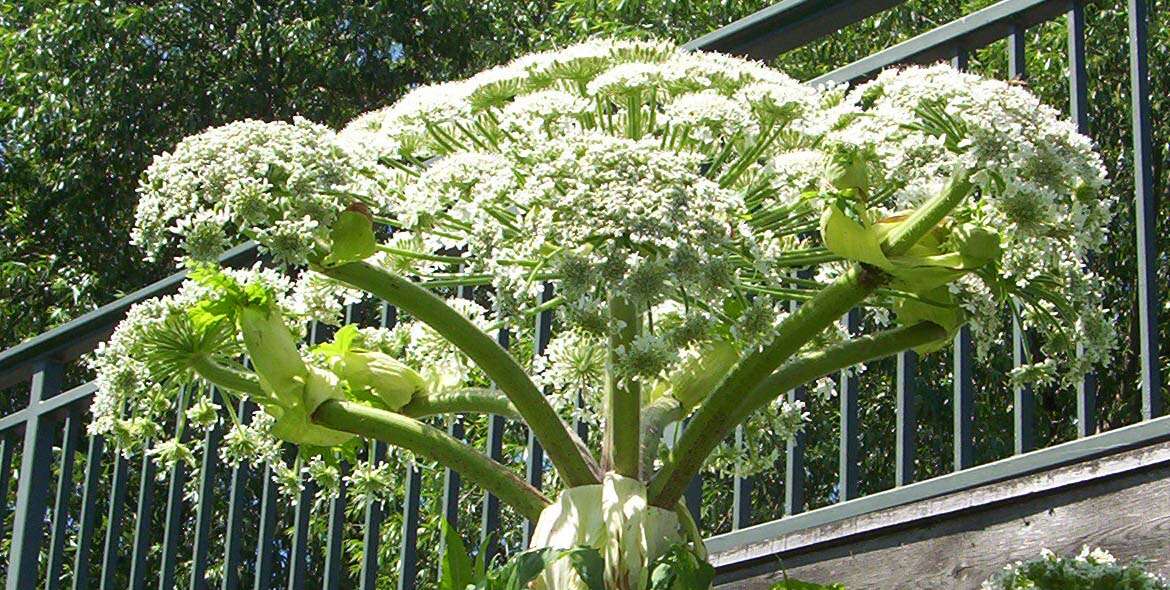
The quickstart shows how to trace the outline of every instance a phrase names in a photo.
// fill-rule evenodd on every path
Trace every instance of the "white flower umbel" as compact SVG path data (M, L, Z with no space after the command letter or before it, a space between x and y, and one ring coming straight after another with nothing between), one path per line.
M354 199L343 196L359 178L358 170L349 156L339 148L332 130L300 118L292 123L245 120L210 129L181 141L172 152L157 156L143 177L132 240L153 256L163 253L170 243L172 234L179 236L184 255L199 260L213 260L235 242L229 234L255 237L279 262L304 263L316 240L328 240L327 230L337 215Z

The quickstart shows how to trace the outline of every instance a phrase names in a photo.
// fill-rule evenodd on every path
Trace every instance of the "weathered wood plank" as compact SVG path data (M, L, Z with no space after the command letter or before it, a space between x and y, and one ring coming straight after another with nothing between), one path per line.
M1154 571L1170 574L1170 442L1158 444L864 515L794 533L773 541L766 547L759 544L712 556L725 583L723 588L764 589L776 581L776 568L781 557L791 576L812 581L844 583L849 589L930 588L976 589L985 578L1010 561L1035 558L1042 548L1073 554L1084 544L1106 547L1122 560L1143 557ZM873 567L896 562L899 567Z

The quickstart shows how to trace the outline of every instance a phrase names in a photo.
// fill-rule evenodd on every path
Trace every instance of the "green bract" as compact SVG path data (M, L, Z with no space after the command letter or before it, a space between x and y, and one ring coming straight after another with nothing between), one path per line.
M605 558L605 587L638 590L649 587L650 565L664 555L672 547L686 540L676 511L649 506L645 485L635 479L608 473L601 484L575 487L564 491L541 515L532 534L531 546L564 549L581 546L597 548ZM553 589L583 589L588 588L569 563L553 563L536 582L536 588Z

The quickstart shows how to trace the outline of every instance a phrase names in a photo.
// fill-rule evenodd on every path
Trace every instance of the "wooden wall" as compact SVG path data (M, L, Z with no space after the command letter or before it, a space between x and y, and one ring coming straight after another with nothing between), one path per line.
M1170 576L1170 441L1153 445L836 522L711 556L719 568L719 583L726 589L766 589L777 580L781 559L790 576L810 581L844 583L849 590L936 589L977 589L986 578L1009 562L1036 558L1044 547L1060 553L1077 553L1083 544L1107 548L1120 559L1145 558L1151 570Z

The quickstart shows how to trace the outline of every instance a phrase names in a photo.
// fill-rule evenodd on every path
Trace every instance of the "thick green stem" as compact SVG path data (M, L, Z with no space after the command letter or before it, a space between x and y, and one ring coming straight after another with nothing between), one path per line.
M608 397L607 401L605 463L620 475L635 478L639 477L640 457L641 386L637 376L621 375L618 366L623 349L627 352L641 330L641 319L637 307L618 295L609 299L611 317L618 325L609 339L609 352L606 375Z
M971 193L973 186L969 180L969 174L964 171L955 174L941 192L921 205L906 219L891 231L885 238L882 249L887 256L895 256L903 254L928 233Z
M652 480L649 487L652 503L667 508L678 500L711 451L729 430L737 424L732 419L744 393L754 391L758 384L817 334L888 281L888 276L868 266L855 264L847 273L825 288L782 322L770 344L743 359L700 408L685 431L672 458ZM968 173L962 172L955 175L940 194L925 202L905 221L888 234L882 246L888 256L903 254L951 212L972 190Z
M199 376L218 387L236 392L260 400L268 399L268 394L264 392L256 375L252 373L238 370L224 365L206 355L199 355L192 358L190 366Z
M740 404L728 415L728 419L714 428L710 437L686 437L689 427L672 454L678 458L674 465L688 466L687 457L706 457L714 447L754 412L774 399L783 392L831 373L862 363L868 362L948 337L945 329L931 322L920 322L911 326L897 328L876 334L858 337L825 350L808 353L792 359L760 382L740 400ZM663 507L678 500L672 500L661 490L657 496L651 486L651 503Z
M824 376L858 364L872 361L948 337L946 330L933 322L921 322L908 327L901 327L876 334L858 337L828 349L804 354L790 360L762 381L742 399L726 423L721 423L714 433L714 438L695 441L688 445L686 440L680 442L674 452L680 456L697 455L705 457L714 447L708 440L714 440L716 444L730 435L737 425L743 422L753 413L769 403L784 392Z
M496 389L480 388L467 388L415 397L398 412L409 417L419 418L433 415L459 413L482 414L494 414L513 419L520 419L520 415L505 395Z
M377 439L435 461L476 483L531 520L536 520L549 502L543 495L508 468L490 459L472 447L452 437L441 430L405 416L347 401L327 400L320 405L313 415L313 422L327 428Z
M547 400L512 356L494 340L432 293L405 278L363 262L358 262L318 269L323 273L356 288L364 290L400 308L428 325L470 357L507 396L539 441L569 487L599 483L600 470L582 443L561 420Z
M855 264L851 269L782 321L775 336L769 344L744 358L711 394L695 414L682 436L678 447L672 458L653 479L649 487L652 501L656 505L669 508L679 499L693 476L700 469L708 454L722 439L719 433L730 420L743 400L744 393L750 391L805 344L838 318L863 300L882 280L882 275ZM701 452L679 452L680 449L706 449Z

